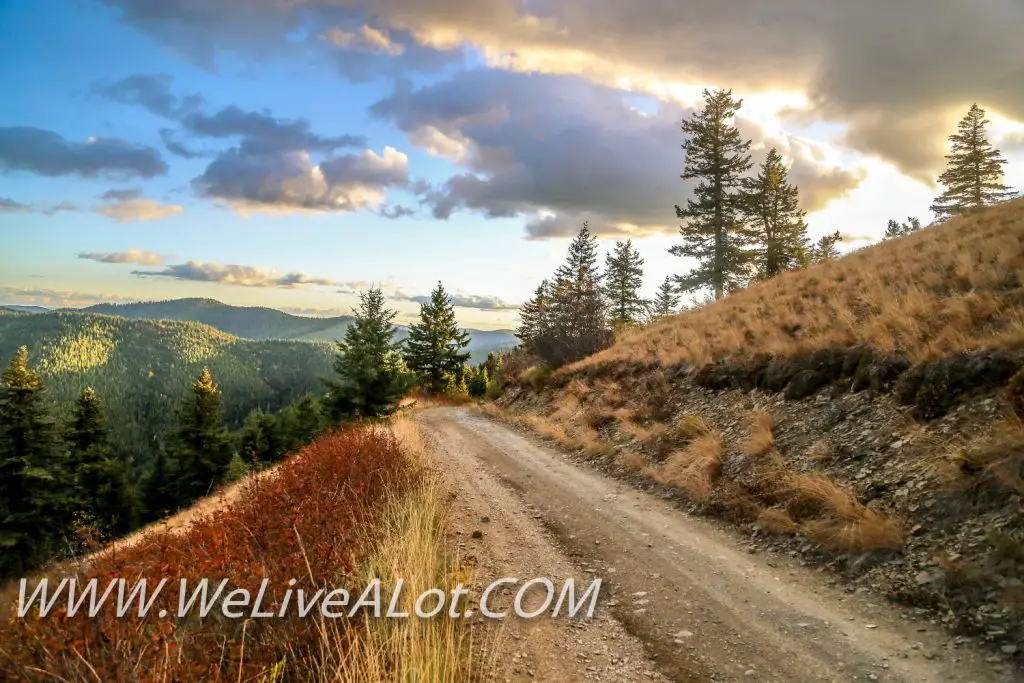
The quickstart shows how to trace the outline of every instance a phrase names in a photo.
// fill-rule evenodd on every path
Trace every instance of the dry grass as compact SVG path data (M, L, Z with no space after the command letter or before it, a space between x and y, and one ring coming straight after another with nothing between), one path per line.
M471 632L461 620L448 618L426 619L415 618L395 619L377 618L367 615L363 620L357 637L342 634L325 623L321 629L325 665L314 680L322 683L355 681L371 683L429 681L452 683L470 679L474 662ZM449 593L460 583L470 583L459 563L445 556L445 533L448 511L445 492L437 480L428 478L407 494L391 501L383 517L382 541L369 561L359 567L357 585L365 585L375 578L381 579L383 594L389 595L397 579L404 578L403 601L397 610L413 613L415 597L431 588L442 588ZM431 460L417 424L409 417L396 417L389 425L412 461L429 467Z
M646 474L662 485L672 486L681 490L694 500L701 502L707 499L715 482L721 471L723 448L722 434L718 432L711 432L695 438L686 448L673 452L660 468L647 468Z
M748 436L743 445L743 450L747 455L758 456L766 454L774 448L775 440L773 431L775 426L772 416L766 411L761 408L750 411L749 420Z
M618 429L625 434L627 434L639 442L646 444L662 437L668 431L668 427L664 424L655 422L648 425L641 425L631 420L618 422Z
M673 435L682 443L687 443L695 439L713 432L711 428L704 418L696 414L686 414L680 419L679 423L675 426Z
M800 531L823 546L847 552L864 552L874 550L893 550L902 548L905 542L905 532L899 523L880 512L862 505L851 493L826 475L795 473L786 474L783 480L783 495L791 501L793 507L809 516L820 517L805 524Z
M642 454L635 451L625 451L620 451L618 459L620 465L627 470L631 472L638 472L646 469L646 462Z
M795 534L799 532L799 527L786 510L782 509L765 509L760 512L756 521L756 525L760 528L771 533L790 534Z
M1024 200L1015 201L895 240L887 240L839 259L751 286L721 300L623 335L613 347L561 370L568 373L580 368L611 362L652 363L666 366L685 363L698 365L726 357L765 354L784 357L815 350L867 344L882 352L902 351L914 362L943 357L955 352L986 347L1003 347L1024 343L1024 315L1020 310L1024 264Z
M1024 496L1024 424L1015 414L1011 414L982 441L949 449L944 472L946 481L953 486L961 488L992 487Z

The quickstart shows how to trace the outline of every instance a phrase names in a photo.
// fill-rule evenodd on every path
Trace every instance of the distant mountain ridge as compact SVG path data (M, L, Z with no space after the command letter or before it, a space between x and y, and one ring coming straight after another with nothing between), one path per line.
M268 339L306 341L330 341L341 338L352 321L352 316L341 316L318 318L293 315L273 308L233 306L213 299L199 298L186 298L173 300L133 303L105 303L79 309L83 312L107 314L132 319L192 321L199 322L232 335L247 339ZM473 363L482 361L489 352L511 349L520 342L509 330L490 331L467 329L471 338L469 349ZM403 340L408 334L408 326L398 325L396 337Z
M9 305L0 305L0 310L22 313L47 313L51 311L51 309L39 306L31 305L22 305L13 304Z

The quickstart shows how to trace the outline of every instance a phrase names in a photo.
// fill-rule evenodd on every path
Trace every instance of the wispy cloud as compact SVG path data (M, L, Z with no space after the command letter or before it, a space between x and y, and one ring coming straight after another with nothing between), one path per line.
M8 304L34 305L58 308L63 307L77 307L86 306L98 303L114 301L137 301L138 297L128 297L115 294L51 289L43 288L30 288L0 285L0 300Z
M163 204L152 199L140 198L120 201L96 207L93 211L108 217L117 222L122 223L140 221L152 221L161 220L184 213L184 207L176 204Z
M55 204L34 205L20 202L8 197L0 197L0 213L41 213L45 215L50 216L62 211L74 211L78 209L72 202L62 201Z
M165 269L157 271L132 271L133 274L142 277L164 277L178 280L208 282L254 287L291 289L306 286L339 286L343 284L331 278L314 276L299 272L280 274L275 271L252 266L191 260L184 263L168 265Z
M469 308L484 311L516 310L521 307L517 304L512 304L494 296L469 294L456 292L457 293L449 293L449 297L454 307ZM411 295L404 292L399 288L388 294L389 298L398 301L407 301L422 304L430 301L430 295Z
M93 260L101 263L116 264L132 264L152 266L159 266L164 264L166 259L171 257L136 248L132 248L124 252L92 253L77 253L78 259Z

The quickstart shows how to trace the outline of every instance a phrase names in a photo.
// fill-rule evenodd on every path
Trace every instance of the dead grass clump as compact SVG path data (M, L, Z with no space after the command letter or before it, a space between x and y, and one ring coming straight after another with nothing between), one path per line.
M795 511L799 517L817 517L803 526L802 532L823 546L847 552L865 552L873 550L894 550L904 547L905 535L902 525L880 512L861 504L852 493L825 475L798 473L790 473L784 479L784 495L790 501L789 512Z
M707 422L699 415L695 414L685 414L674 428L674 436L679 443L688 443L693 440L711 433L711 429Z
M774 508L762 510L759 514L756 522L756 526L761 529L770 533L785 534L795 534L799 532L799 527L786 510Z
M535 391L541 390L553 373L553 369L549 366L545 364L530 365L517 376L520 382L528 385Z
M553 409L548 418L555 422L568 422L574 415L578 409L581 401L573 393L563 393L553 402Z
M576 429L572 437L578 446L582 448L587 454L594 456L606 456L616 451L613 445L601 439L600 435L595 429L583 426Z
M774 448L775 440L773 430L775 425L771 415L763 409L757 409L750 412L748 437L743 445L743 450L747 455L754 456L764 455Z
M660 468L648 468L647 472L650 477L662 485L672 486L683 491L692 499L703 503L708 497L714 483L721 471L723 448L722 433L712 432L696 438L684 449L675 451Z
M618 422L618 429L622 432L630 436L640 443L647 444L652 442L662 437L667 432L668 427L661 423L652 423L649 425L641 425L631 420Z
M618 460L621 466L627 470L633 472L638 472L643 470L646 466L646 462L642 454L635 451L626 450L622 450L619 454Z
M598 429L608 425L616 420L615 411L608 408L596 405L591 405L586 408L582 416L583 423L593 429Z
M576 378L571 381L567 387L567 391L577 397L582 399L584 397L590 392L589 386L582 379Z

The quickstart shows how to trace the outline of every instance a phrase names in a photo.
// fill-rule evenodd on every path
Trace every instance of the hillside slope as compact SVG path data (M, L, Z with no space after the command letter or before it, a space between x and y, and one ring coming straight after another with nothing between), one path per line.
M115 303L98 304L81 310L88 312L115 315L131 319L193 321L203 323L229 334L248 339L274 339L312 341L331 341L341 338L352 321L352 316L341 316L320 318L292 315L272 308L232 306L212 299L187 298L174 300L123 304ZM507 350L518 345L518 339L508 330L487 331L468 329L471 339L469 347L472 362L482 362L489 352ZM407 326L397 326L396 339L404 339L408 332Z
M320 378L331 375L333 349L329 344L286 341L247 341L195 322L129 320L100 314L59 311L42 314L15 314L0 316L0 359L9 359L20 345L28 346L31 366L38 370L51 398L64 411L87 386L95 388L116 420L111 421L112 439L123 455L141 464L154 454L153 444L174 421L174 410L204 366L208 366L223 393L227 421L235 426L254 408L278 409L307 392L323 393Z
M1024 275L1024 201L1015 201L757 285L719 301L623 336L611 348L560 370L550 377L530 370L511 380L495 412L573 450L580 461L656 491L695 512L720 517L749 535L753 549L770 545L840 572L841 579L883 594L942 623L961 635L990 642L997 660L1024 654L1024 372Z

